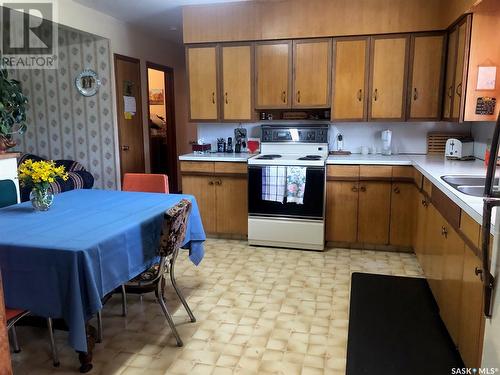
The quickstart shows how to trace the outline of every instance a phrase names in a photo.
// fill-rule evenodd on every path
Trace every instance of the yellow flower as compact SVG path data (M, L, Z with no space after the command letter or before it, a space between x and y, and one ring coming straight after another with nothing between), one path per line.
M37 161L27 160L19 166L19 179L24 186L33 186L47 184L55 182L56 177L60 177L65 181L69 178L63 166L56 167L55 162L51 160L49 161Z

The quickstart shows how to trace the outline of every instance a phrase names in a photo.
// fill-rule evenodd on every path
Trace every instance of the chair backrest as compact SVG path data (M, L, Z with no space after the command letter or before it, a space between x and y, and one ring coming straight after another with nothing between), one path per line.
M182 199L179 203L165 212L163 225L159 249L159 254L162 258L170 255L181 246L185 238L187 229L187 222L192 205L190 201L186 199Z
M15 184L12 180L0 180L0 208L16 204L17 202L17 192Z
M127 173L124 175L123 186L124 191L140 192L163 193L169 194L168 181L168 176L161 174L151 174L131 173Z

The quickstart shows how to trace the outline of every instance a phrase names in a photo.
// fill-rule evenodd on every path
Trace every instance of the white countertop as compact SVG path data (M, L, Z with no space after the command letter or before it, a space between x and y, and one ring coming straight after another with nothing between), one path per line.
M253 156L256 154L244 153L201 153L203 154L197 153L190 153L179 156L179 161L205 161L234 162L246 162L248 158Z
M483 201L481 197L476 197L464 194L458 191L441 179L442 175L469 175L486 176L486 168L483 161L479 160L471 161L454 161L445 159L443 156L436 156L404 154L387 156L381 155L368 155L352 154L345 156L329 156L327 160L327 164L351 164L380 165L412 165L477 222L481 224L482 220ZM492 219L492 226L491 231L493 232L495 220L495 215L493 212Z
M446 195L477 222L482 224L482 217L483 201L481 197L476 197L464 194L455 189L442 180L440 176L447 175L471 175L486 176L486 168L482 160L468 161L455 161L447 160L442 156L434 156L410 154L405 154L386 156L378 154L372 155L351 154L346 156L329 156L327 160L327 164L352 164L375 165L406 165L413 166L418 170ZM199 154L191 153L180 156L178 160L185 161L215 161L238 162L247 162L247 159L255 155L247 153L234 154L222 153L217 153ZM495 211L492 216L492 233L494 229L495 215Z

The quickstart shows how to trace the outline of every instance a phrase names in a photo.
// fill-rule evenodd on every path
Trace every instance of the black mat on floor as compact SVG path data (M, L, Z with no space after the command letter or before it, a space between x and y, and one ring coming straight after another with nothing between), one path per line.
M452 368L465 367L438 313L437 306L425 279L379 275L362 273L353 273L352 277L346 375L423 375L450 375Z

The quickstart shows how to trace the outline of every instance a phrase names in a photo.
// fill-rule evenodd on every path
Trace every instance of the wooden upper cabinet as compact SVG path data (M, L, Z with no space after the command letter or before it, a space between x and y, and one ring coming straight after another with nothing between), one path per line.
M422 120L438 120L440 117L441 87L443 67L444 43L444 34L419 35L411 36L411 53L410 84L408 92L409 114L409 119Z
M189 84L190 108L190 119L195 120L218 120L217 75L217 47L213 46L205 46L203 47L187 47L187 53Z
M283 108L290 108L291 74L292 58L292 41L283 41L285 42L257 43L255 47L255 66L256 92L255 107L264 109Z
M313 108L330 107L330 101L331 47L331 39L317 39L315 40L297 40L293 42L293 102L292 106L295 108Z
M334 39L333 44L333 67L332 102L331 120L356 121L361 121L366 119L366 97L368 78L367 80L368 50L369 45L368 38L351 38L349 39Z
M222 83L222 91L221 93L223 120L251 120L253 111L252 104L253 69L252 65L253 59L252 47L249 43L248 45L230 45L221 47Z
M469 30L470 26L468 22L469 18L465 18L458 26L457 47L457 54L455 74L455 80L453 106L452 118L463 119L463 111L465 103L465 92L466 74L468 63L468 48L467 46L469 38Z
M372 37L371 48L371 62L370 66L371 78L371 95L369 115L369 119L374 120L405 120L405 115L406 81L408 46L408 36L382 36Z
M452 117L453 100L455 71L457 54L456 56L456 49L458 32L457 28L448 34L448 42L447 53L446 66L445 85L444 89L443 110L443 119L451 119Z
M468 15L452 28L448 35L446 70L446 75L444 93L443 118L450 121L463 121L465 101L465 87L467 75L471 22L471 16Z

